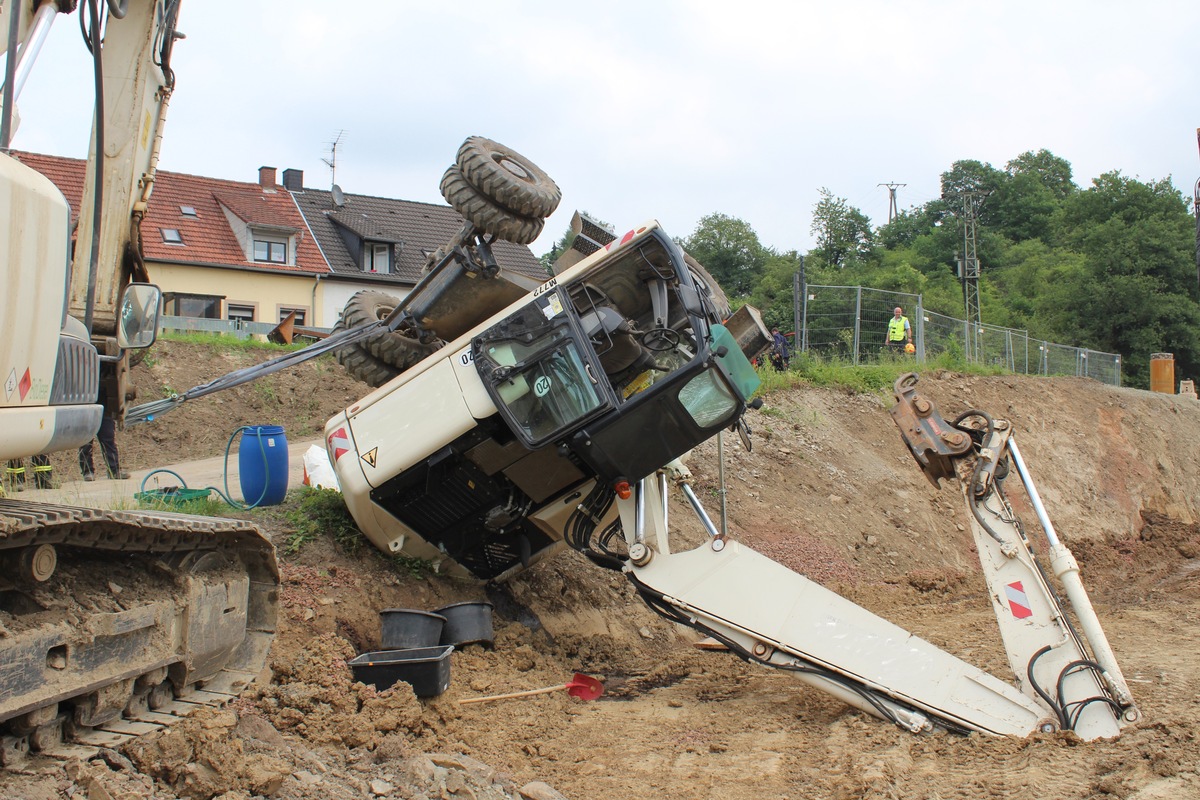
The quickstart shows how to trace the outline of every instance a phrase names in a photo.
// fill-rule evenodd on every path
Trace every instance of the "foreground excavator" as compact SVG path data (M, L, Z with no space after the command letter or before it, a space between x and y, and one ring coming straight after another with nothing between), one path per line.
M784 670L856 707L914 732L942 730L1016 736L1067 729L1086 739L1114 737L1140 716L1079 578L1076 561L1054 532L1006 422L972 409L949 424L915 389L915 374L898 380L893 415L912 454L935 486L943 478L959 480L1016 685L1004 682L899 628L725 535L713 524L691 487L683 459L692 448L728 429L749 437L744 416L760 383L750 361L769 341L756 311L746 306L733 316L710 276L652 221L617 237L577 213L572 246L546 282L526 290L496 266L488 245L495 237L525 237L558 190L536 166L510 149L473 136L443 178L443 195L468 221L461 234L431 259L428 274L410 295L377 313L376 332L339 351L342 362L366 380L370 359L404 352L384 384L326 424L327 445L348 507L367 537L383 551L425 560L447 574L498 582L567 546L601 566L622 571L648 605L666 618L701 631L745 659ZM1005 481L1016 473L1032 502L1048 541L1050 564L1070 603L1059 600L1004 492ZM706 544L684 552L671 552L667 495L677 485L709 534Z
M110 746L167 724L201 706L218 704L239 693L261 670L274 635L279 577L273 548L254 526L240 521L119 510L112 511L24 502L10 483L10 496L0 498L0 766L20 762L31 751L49 754L87 753L86 746ZM130 353L153 343L162 295L148 280L140 252L139 224L152 190L164 112L174 83L170 62L178 3L141 0L111 2L102 10L94 0L77 13L92 18L82 26L104 79L106 106L98 105L85 191L73 243L68 202L49 180L7 154L17 122L15 99L57 14L74 10L75 2L0 2L0 53L6 53L0 132L0 315L0 463L78 447L93 439L106 412L120 419L132 391L127 379Z

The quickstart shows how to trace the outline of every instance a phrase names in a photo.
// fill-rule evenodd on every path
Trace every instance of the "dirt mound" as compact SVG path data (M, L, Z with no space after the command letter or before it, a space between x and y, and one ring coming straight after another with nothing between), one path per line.
M322 538L283 558L282 625L264 680L229 709L208 711L102 758L30 777L0 777L0 795L37 797L220 798L478 797L861 798L1148 798L1200 797L1200 684L1194 622L1200 615L1200 470L1192 443L1200 439L1200 403L1076 379L974 378L947 373L923 376L920 388L949 417L973 407L1009 420L1056 529L1080 560L1082 575L1145 718L1116 741L1083 743L1067 733L1010 739L942 734L913 737L776 672L692 646L696 637L651 613L623 578L569 551L539 564L502 587L482 587L408 569L366 548L351 556ZM915 467L879 397L802 388L770 395L751 419L756 447L751 454L726 441L726 514L732 536L1002 678L1008 670L956 486L932 487ZM332 363L316 363L266 385L191 403L160 421L118 434L131 467L221 454L232 426L283 422L290 432L311 429L365 391ZM439 698L419 701L404 684L383 693L352 682L346 658L379 646L379 610L397 607L426 609L485 597L495 604L495 647L469 646L451 656L451 689ZM145 388L167 379L179 390L233 367L170 342L138 375ZM577 670L605 680L605 695L589 704L556 692L460 707L463 698L561 685ZM720 519L721 486L712 442L692 454L695 485L714 519ZM279 509L251 513L282 547L291 529ZM704 534L685 504L671 509L681 540L699 542ZM1032 532L1037 520L1019 496L1011 498Z

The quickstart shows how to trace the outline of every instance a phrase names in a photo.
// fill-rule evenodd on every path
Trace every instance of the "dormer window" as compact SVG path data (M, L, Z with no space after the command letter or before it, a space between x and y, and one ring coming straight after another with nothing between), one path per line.
M363 271L371 273L387 274L391 271L390 266L391 246L385 243L373 242L364 242Z
M253 243L253 260L257 262L284 264L288 263L288 243L285 238L265 237L256 234Z

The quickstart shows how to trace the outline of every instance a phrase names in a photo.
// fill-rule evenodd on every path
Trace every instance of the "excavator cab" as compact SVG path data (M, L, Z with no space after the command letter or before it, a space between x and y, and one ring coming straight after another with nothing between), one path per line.
M590 270L546 283L523 305L473 338L471 351L476 368L493 402L515 435L531 451L555 443L562 455L572 454L604 482L637 481L738 421L760 381L733 337L703 301L678 247L655 226L630 239Z

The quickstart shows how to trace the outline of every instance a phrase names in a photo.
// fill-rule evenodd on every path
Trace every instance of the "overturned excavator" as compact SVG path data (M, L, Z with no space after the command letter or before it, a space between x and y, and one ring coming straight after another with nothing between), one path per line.
M691 486L684 456L697 445L729 429L749 437L744 418L760 382L749 360L769 342L758 312L745 305L733 316L715 281L652 220L618 237L577 213L572 247L541 284L504 273L490 253L496 238L530 242L558 201L558 189L543 171L518 153L491 140L471 137L441 182L444 195L466 220L460 235L431 257L426 275L406 298L347 313L339 357L352 372L380 387L328 421L325 440L348 507L371 543L385 552L426 560L445 573L498 582L569 546L602 567L620 570L655 612L713 637L747 660L792 672L801 680L913 732L937 729L1021 736L1035 731L1072 730L1085 739L1116 736L1140 715L1083 588L1074 559L1055 534L1006 422L972 410L947 423L915 389L915 374L897 381L894 415L905 442L930 480L957 479L961 486L1016 685L979 670L726 536L713 524ZM1050 563L1068 598L1059 599L1003 489L1015 474L1028 492L1048 538ZM701 547L672 552L667 497L676 487L710 535Z

